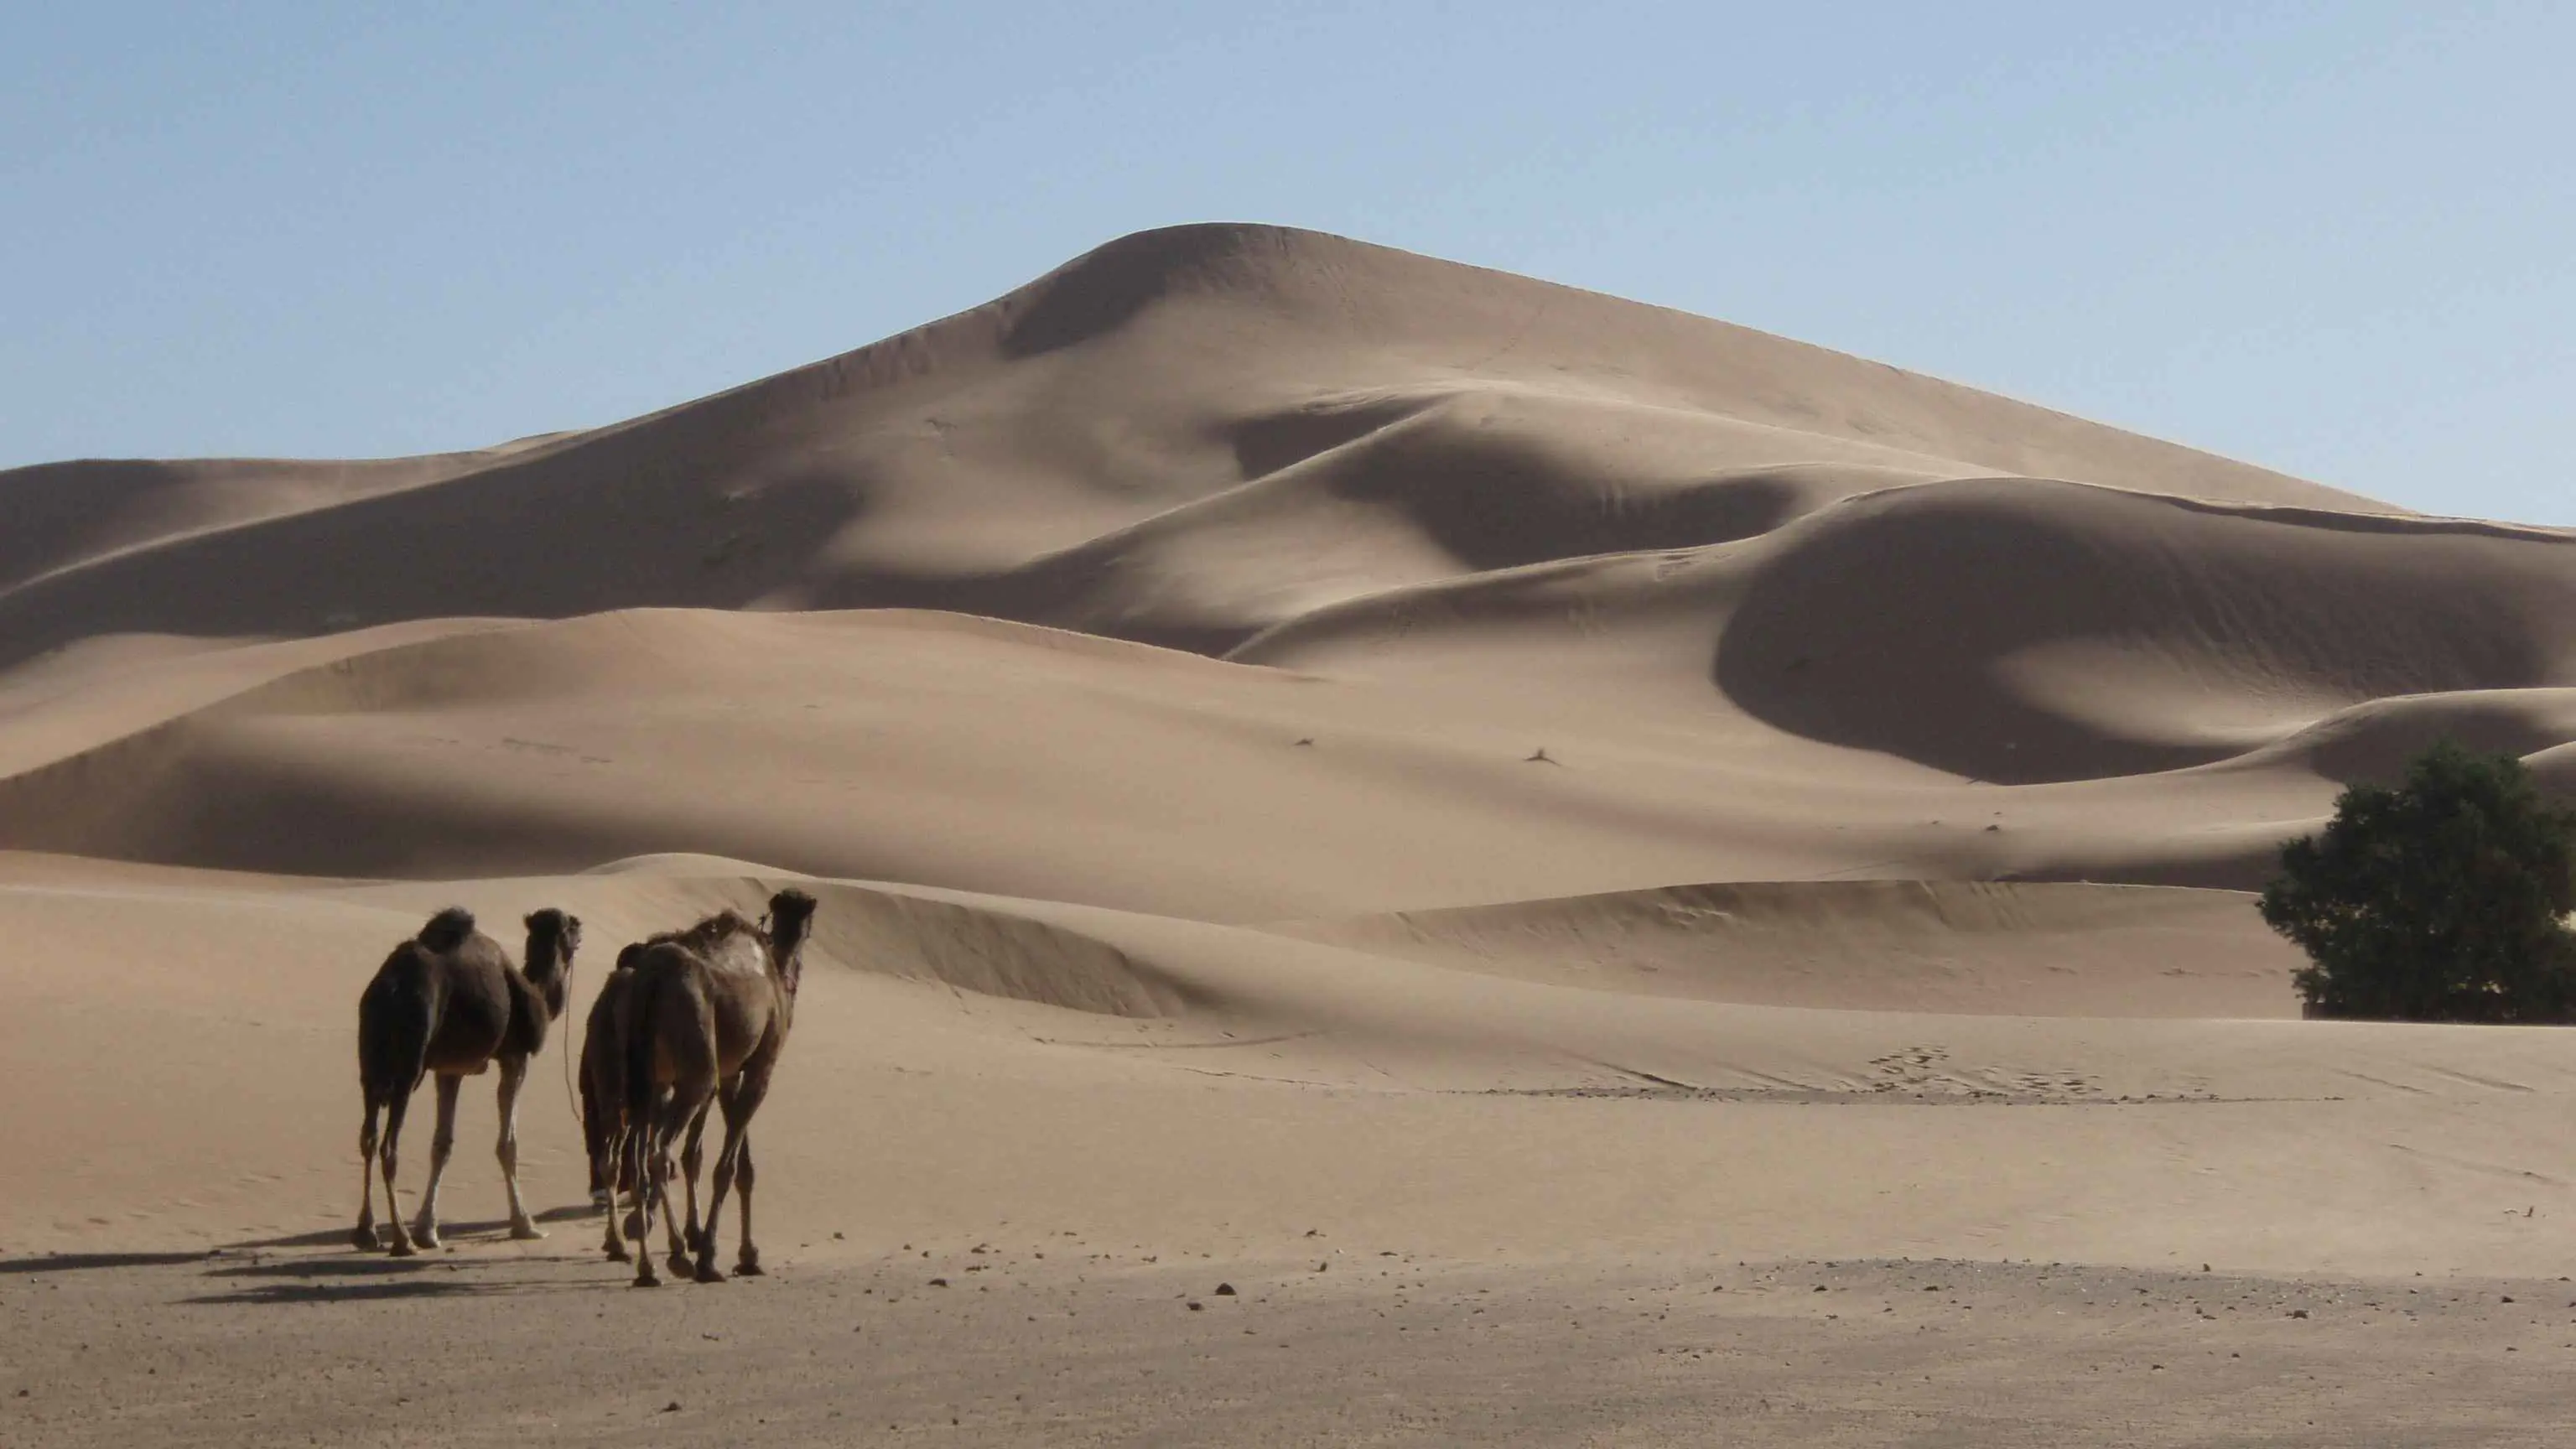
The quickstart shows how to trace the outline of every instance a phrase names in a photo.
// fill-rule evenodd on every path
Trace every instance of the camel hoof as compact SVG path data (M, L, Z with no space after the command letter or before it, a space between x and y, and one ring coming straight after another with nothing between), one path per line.
M362 1252L373 1252L379 1250L383 1245L378 1238L375 1230L372 1225L357 1227L352 1236L353 1247Z
M521 1222L512 1224L509 1235L513 1240L524 1241L542 1240L547 1234L530 1222Z
M621 1244L616 1245L609 1245L604 1248L604 1257L609 1261L624 1263L631 1260L632 1254Z
M671 1253L667 1260L670 1270L675 1276L685 1279L693 1278L695 1274L695 1266L686 1255L681 1253Z
M746 1258L738 1262L734 1272L736 1276L750 1277L765 1276L765 1270L756 1258Z
M392 1241L387 1250L389 1256L396 1258L408 1258L414 1256L416 1251L414 1244L408 1239L397 1237Z
M661 1286L660 1277L647 1273L637 1275L630 1286L637 1288L655 1288Z
M703 1262L695 1266L693 1275L694 1281L703 1284L720 1283L726 1280L726 1275L711 1262Z
M413 1235L414 1244L422 1251L438 1251L444 1246L443 1240L434 1232L415 1231Z

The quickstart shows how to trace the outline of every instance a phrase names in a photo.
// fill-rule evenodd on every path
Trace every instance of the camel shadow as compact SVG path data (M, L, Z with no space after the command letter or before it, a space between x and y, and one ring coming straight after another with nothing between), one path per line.
M0 1275L27 1275L60 1272L142 1267L170 1266L205 1262L210 1256L206 1250L182 1252L51 1254L41 1257L0 1259Z
M502 1265L511 1260L461 1258L442 1253L407 1259L347 1252L327 1255L299 1255L212 1267L202 1276L231 1286L177 1300L183 1304L210 1304L355 1302L419 1298L482 1298L538 1293L583 1291L587 1283L517 1277L497 1277L472 1269ZM489 1225L497 1231L506 1231L506 1223Z
M489 1285L456 1282L449 1274L434 1278L403 1274L390 1275L375 1273L358 1282L315 1281L302 1275L293 1280L252 1283L228 1290L189 1296L176 1301L189 1305L298 1304L492 1296L501 1290Z
M347 1226L263 1239L239 1241L208 1249L150 1252L51 1253L40 1256L0 1258L0 1277L55 1273L224 1263L229 1256L252 1251L347 1246L351 1235ZM504 1218L442 1224L442 1232L451 1239L477 1242L506 1242L509 1224ZM597 1219L598 1210L585 1204L552 1208L533 1214L539 1223L554 1224ZM380 1263L392 1268L427 1266L435 1258L409 1264L374 1254L340 1260L345 1264ZM237 1265L215 1267L214 1277L251 1271ZM295 1259L310 1271L320 1271L321 1259ZM261 1263L251 1267L265 1268L286 1266Z
M229 1243L220 1251L231 1252L258 1250L339 1246L350 1243L351 1230L342 1226L285 1236ZM442 1234L450 1237L496 1238L505 1237L508 1224L505 1219L440 1224ZM549 1224L595 1218L597 1210L584 1204L546 1209L533 1215L537 1222Z

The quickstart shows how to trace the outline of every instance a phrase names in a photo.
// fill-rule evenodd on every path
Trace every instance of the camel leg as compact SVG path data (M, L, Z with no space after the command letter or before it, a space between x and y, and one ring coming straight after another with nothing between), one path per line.
M627 1208L624 1221L626 1233L630 1236L641 1237L643 1232L641 1211L642 1193L634 1184L634 1180L630 1177L625 1188ZM630 1139L638 1134L629 1128Z
M653 1263L649 1233L659 1185L655 1175L653 1155L658 1127L657 1113L648 1108L629 1123L626 1130L626 1144L636 1181L635 1263L637 1270L634 1286L645 1287L658 1286L660 1281Z
M736 1182L740 1195L740 1238L735 1273L740 1276L760 1276L765 1274L752 1234L752 1200L755 1175L751 1144L746 1129L740 1141Z
M662 1161L668 1165L670 1140L696 1123L705 1108L705 1093L689 1092L676 1088L668 1109L663 1140ZM674 1274L685 1277L694 1276L694 1268L677 1217L670 1211L666 1185L662 1190L669 1265ZM687 1179L686 1187L692 1218L695 1214L696 1187L695 1174L698 1161L692 1153L682 1163Z
M689 1125L681 1157L681 1169L686 1181L687 1220L682 1240L690 1253L698 1253L706 1232L700 1216L697 1194L697 1184L703 1163L702 1141L707 1121L707 1113L703 1105Z
M378 1141L379 1104L371 1099L367 1103L359 1143L362 1171L362 1197L361 1208L352 1236L354 1245L361 1251L374 1251L379 1248L374 1225L375 1163Z
M624 1237L620 1230L621 1218L613 1189L605 1216L606 1221L603 1248L605 1254L611 1261L625 1261L628 1252ZM608 1179L612 1184L623 1174L627 1132L623 1126L612 1124L608 1131L604 1150Z
M725 1138L717 1160L709 1203L706 1229L695 1267L696 1278L702 1282L721 1281L723 1275L715 1267L716 1231L724 1198L740 1172L749 1123L765 1094L765 1082L752 1078L738 1078L719 1098L725 1121ZM750 1247L746 1219L746 1258L757 1272L757 1251Z
M496 1146L496 1155L503 1173L508 1201L511 1238L522 1241L542 1239L545 1235L532 1220L523 1203L517 1176L516 1106L519 1094L528 1074L530 1059L525 1056L501 1061L498 1085L499 1136Z
M725 1275L715 1265L717 1215L737 1169L739 1132L731 1113L727 1113L726 1140L717 1157L708 1208L709 1214L703 1234L696 1247L697 1253L693 1276L698 1283L722 1282Z
M660 1282L651 1258L650 1231L654 1210L658 1206L669 1240L669 1260L677 1272L687 1273L690 1267L681 1247L669 1200L672 1143L694 1110L676 1089L652 1108L644 1123L629 1125L629 1136L641 1145L634 1158L639 1188L639 1222L636 1228L637 1286L655 1286Z
M618 1128L621 1147L616 1158L619 1188L624 1197L625 1210L623 1220L625 1237L641 1239L643 1235L642 1207L645 1194L639 1183L648 1160L647 1154L635 1145L647 1137L648 1129L632 1122Z
M437 1197L445 1168L452 1154L455 1128L455 1115L462 1084L462 1077L439 1075L437 1079L437 1120L431 1147L431 1168L412 1233L419 1247L430 1250L439 1248Z
M378 1161L386 1201L387 1217L388 1250L391 1256L399 1258L413 1256L414 1245L404 1226L395 1195L399 1138L404 1124L414 1084L395 1093L387 1105L386 1122Z

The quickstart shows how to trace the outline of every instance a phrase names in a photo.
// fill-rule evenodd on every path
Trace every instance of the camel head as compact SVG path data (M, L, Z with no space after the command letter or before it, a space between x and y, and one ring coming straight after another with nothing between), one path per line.
M574 957L580 943L581 925L579 918L553 907L533 912L523 919L528 932L523 974L544 994L550 1014L561 1017L568 997Z
M769 913L769 932L772 960L786 990L792 997L801 979L801 950L810 935L812 918L818 904L813 896L789 886L771 897Z

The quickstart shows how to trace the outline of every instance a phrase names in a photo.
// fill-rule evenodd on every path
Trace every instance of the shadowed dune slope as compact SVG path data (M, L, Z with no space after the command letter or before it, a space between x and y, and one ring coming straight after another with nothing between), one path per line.
M1720 688L1754 714L1800 735L1894 753L1974 778L2022 782L2149 770L2217 758L2322 704L2353 705L2381 696L2576 684L2576 537L2472 525L2221 509L2104 490L1979 483L1888 493L1858 502L1788 546L1753 579L1727 623L1714 668Z
M322 509L464 475L551 441L534 439L475 452L364 462L227 459L179 461L76 461L0 471L0 507L5 507L9 528L0 534L0 590L14 589L40 574L81 565L120 551L164 543L196 533Z
M1544 690L1553 681L1630 700L1689 701L1677 684L1692 654L1724 705L1801 739L1892 755L1970 780L2022 785L2140 775L2254 755L2342 780L2385 774L2441 733L2521 754L2576 737L2565 688L2576 684L2576 535L2496 525L2228 506L2057 482L1979 479L1895 487L1844 501L1740 546L1530 569L1397 591L1318 611L1241 645L1230 658L1321 671L1491 679L1494 689Z

